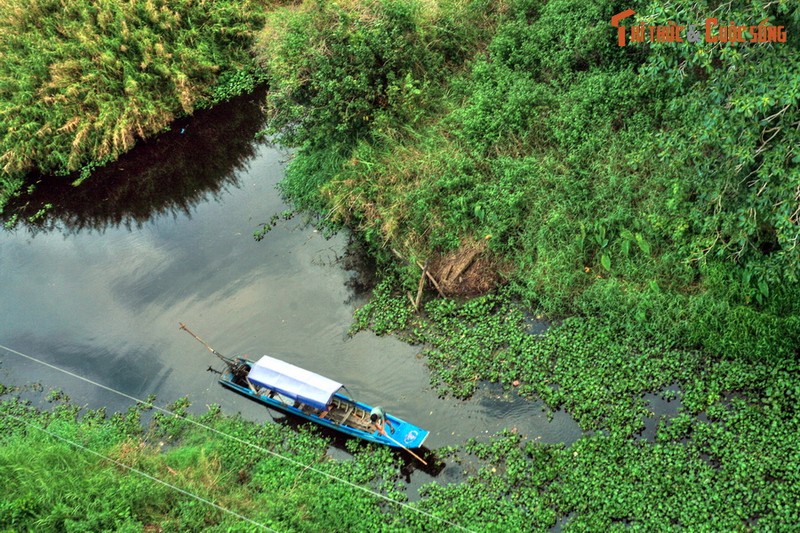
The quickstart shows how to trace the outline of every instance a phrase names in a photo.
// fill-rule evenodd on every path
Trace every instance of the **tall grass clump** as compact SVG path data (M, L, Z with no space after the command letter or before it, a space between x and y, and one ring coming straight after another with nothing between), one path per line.
M0 6L0 54L3 58L0 70L0 208L8 197L20 191L28 173L68 174L84 168L86 176L92 167L114 159L131 148L137 141L164 130L176 116L192 113L194 109L248 89L258 75L248 51L254 31L263 21L264 3L252 0L242 2L142 1L127 2L70 0L66 2L51 0L4 0Z
M387 449L359 449L356 442L349 445L354 460L335 462L326 456L330 442L308 428L291 429L278 424L256 424L237 417L225 417L215 405L201 416L187 415L188 399L182 399L167 407L196 423L158 413L146 428L140 421L141 406L108 418L102 410L83 412L62 395L53 410L41 411L13 398L0 402L0 474L7 484L0 502L0 529L18 531L140 531L155 528L165 531L224 531L253 529L254 525L191 496L191 494L271 528L283 531L372 529L405 520L402 513L387 514L368 491L359 490L352 485L370 486L371 490L402 500L398 459ZM320 470L345 481L340 483L320 474ZM198 424L216 428L216 434ZM173 487L152 480L160 479Z
M491 16L493 2L456 0L437 2L410 0L361 0L353 2L305 2L273 11L253 50L266 73L270 87L267 100L270 131L283 143L300 149L287 170L287 179L282 186L283 192L302 208L312 207L324 212L328 221L358 223L348 215L370 209L354 200L336 196L341 188L323 193L326 185L361 164L372 163L353 153L354 147L381 143L388 151L401 138L422 127L447 93L447 76L455 69L461 69L486 37L494 22ZM354 169L359 181L363 179L363 167ZM372 211L363 218L371 221Z
M265 29L259 35L253 50L266 72L271 87L266 102L271 120L269 130L277 135L284 144L300 147L324 147L351 146L377 129L400 122L411 124L421 117L448 71L469 56L488 22L481 9L472 10L486 2L424 2L416 0L367 0L320 2L308 0L294 6L279 8L269 14Z

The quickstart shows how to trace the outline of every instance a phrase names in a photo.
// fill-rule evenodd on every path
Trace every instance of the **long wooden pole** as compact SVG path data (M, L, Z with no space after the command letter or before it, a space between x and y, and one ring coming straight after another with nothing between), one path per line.
M224 356L218 352L206 342L200 338L190 330L188 328L183 322L179 322L180 329L185 331L201 343L210 351L221 359L227 364L231 364L231 358Z
M418 286L416 297L414 304L416 312L419 312L419 307L421 299L423 289L424 285L425 277L427 270L428 263L426 262L423 268L422 274L419 281Z
M428 463L408 448L396 440L392 437L384 430L384 435L399 446L405 450L418 460L427 467Z
M417 260L417 265L422 268L424 273L429 279L432 283L441 297L446 299L446 297L439 284L432 274L427 270L427 261L425 267Z

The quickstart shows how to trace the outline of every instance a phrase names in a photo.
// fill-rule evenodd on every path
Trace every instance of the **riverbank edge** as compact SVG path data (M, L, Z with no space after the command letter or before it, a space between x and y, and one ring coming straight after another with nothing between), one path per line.
M45 396L50 405L38 408L17 396L40 397L45 394L0 385L0 471L9 484L0 506L0 528L12 530L133 530L158 531L219 530L247 526L241 517L280 531L301 530L307 526L330 531L345 523L357 528L368 522L376 527L388 522L400 527L426 518L404 506L403 462L387 448L362 445L354 440L346 441L349 460L334 460L328 455L329 441L307 424L287 430L280 424L259 424L223 413L213 404L202 414L189 414L190 401L185 397L164 408L156 407L154 397L130 407L128 411L107 416L105 409L87 410L72 403L65 394L53 389ZM381 510L381 497L399 501L399 507ZM25 462L20 454L34 459Z
M657 290L633 300L645 316L631 323L611 317L573 316L533 343L519 336L521 324L513 303L494 293L465 303L425 297L420 302L427 317L436 316L428 325L417 321L407 301L408 287L401 282L388 286L372 307L362 311L357 319L384 333L406 331L432 341L428 354L437 380L448 385L450 394L469 394L469 383L484 376L527 393L548 397L554 409L573 404L572 412L586 404L583 427L596 427L599 434L581 441L573 452L608 469L615 464L634 479L665 474L656 465L679 461L680 467L666 476L678 480L707 480L719 476L722 489L715 492L734 496L732 508L713 519L695 506L708 495L705 490L683 492L696 497L685 503L671 500L683 485L650 487L645 504L637 497L635 488L614 489L608 481L601 483L602 468L591 478L589 464L579 464L582 469L560 462L557 477L586 476L585 503L575 493L571 504L559 503L559 520L576 513L570 522L575 528L640 523L648 513L655 513L652 524L712 524L742 528L752 523L781 526L798 516L785 497L797 494L796 479L779 464L777 457L784 456L789 467L798 464L785 438L796 430L797 371L790 361L750 361L698 352L688 343L676 346L665 328L656 340L641 338L647 331L635 331L651 320L657 320L663 308L642 305L650 296L658 303ZM639 444L635 436L646 407L635 399L645 392L681 397L687 409L675 417L665 417L657 433L660 439L656 445ZM636 375L644 376L644 389L639 381L623 393L633 399L632 415L614 418L628 409L610 383L626 382ZM753 511L726 486L746 490L760 486ZM634 367L658 360L657 373L666 368L654 381ZM652 511L659 490L674 509ZM619 501L604 505L597 496L614 494ZM536 486L562 490L547 477ZM729 320L731 326L748 320L745 312ZM776 481L787 482L788 493L777 489ZM759 462L766 448L769 461L766 467ZM736 450L748 437L755 445ZM644 455L661 459L654 464L643 459ZM574 372L558 373L572 363ZM653 355L663 352L666 356L640 357L643 353ZM777 494L774 505L763 501ZM619 301L615 308L624 309L626 301ZM690 452L674 452L681 445ZM677 385L664 382L675 377ZM610 351L609 341L617 343ZM620 482L617 473L610 478Z
M0 122L2 167L0 171L0 212L7 227L13 227L22 212L3 212L11 199L32 192L37 182L50 176L69 177L76 185L88 178L95 170L116 160L137 144L167 130L175 120L252 90L265 79L249 51L254 33L262 27L266 12L279 4L268 1L218 2L212 7L185 1L174 4L140 2L98 5L80 1L67 6L45 0L33 4L11 0L0 28L0 47L6 58L0 71L2 81ZM42 212L26 216L40 217Z

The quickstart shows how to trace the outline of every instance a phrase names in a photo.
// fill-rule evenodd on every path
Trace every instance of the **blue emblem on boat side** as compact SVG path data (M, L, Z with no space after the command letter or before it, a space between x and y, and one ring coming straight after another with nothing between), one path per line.
M405 444L410 444L416 440L418 436L418 432L415 430L411 430L406 436L404 440Z

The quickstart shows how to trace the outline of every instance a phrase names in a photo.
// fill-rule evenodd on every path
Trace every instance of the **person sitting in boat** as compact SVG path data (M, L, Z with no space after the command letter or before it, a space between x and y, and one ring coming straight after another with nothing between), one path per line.
M391 422L387 418L384 409L380 406L376 406L371 410L370 415L370 420L377 430L378 433L385 435L385 424L388 424L391 430L391 434L395 432L395 429Z

